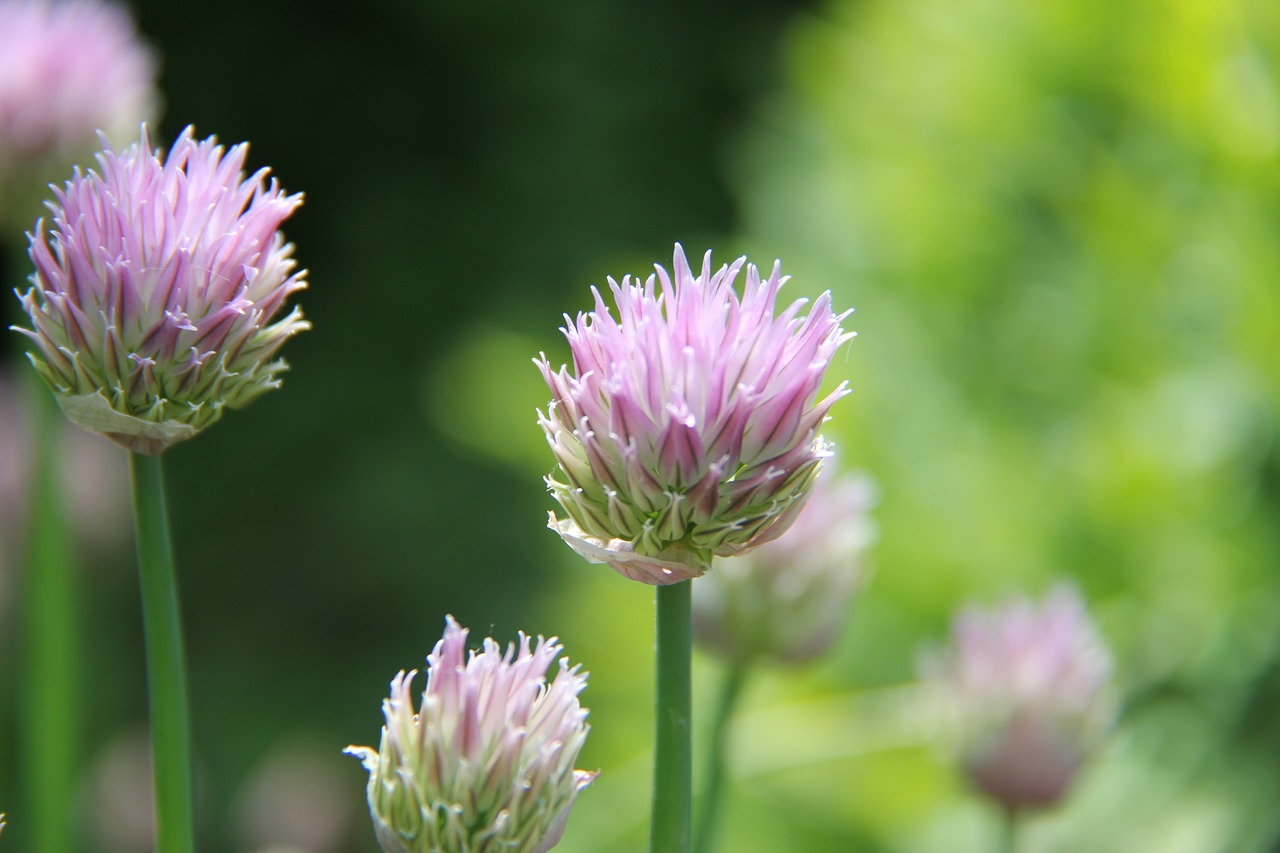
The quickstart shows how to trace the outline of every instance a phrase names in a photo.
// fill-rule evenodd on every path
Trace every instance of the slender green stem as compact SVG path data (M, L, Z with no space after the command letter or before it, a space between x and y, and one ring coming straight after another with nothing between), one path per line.
M71 853L76 848L72 815L79 743L78 658L79 622L75 564L59 477L56 440L62 419L50 394L32 370L29 374L33 448L27 570L24 581L26 623L22 707L23 786L30 812L27 824L31 849L56 853Z
M1016 809L1010 808L1002 811L1000 853L1016 853L1019 848L1018 839L1020 823L1020 814Z
M729 724L742 692L748 672L748 665L742 662L733 664L726 674L724 685L716 711L706 763L706 780L702 792L702 800L694 837L696 853L710 853L714 848L715 833L720 806L723 800L724 781L726 773Z
M184 658L177 590L167 516L161 458L131 452L131 466L144 627L151 724L156 815L156 848L159 853L194 853L193 798L192 769Z
M655 750L650 847L651 853L689 853L691 840L692 806L691 705L691 664L692 642L691 613L691 581L656 587L656 667Z

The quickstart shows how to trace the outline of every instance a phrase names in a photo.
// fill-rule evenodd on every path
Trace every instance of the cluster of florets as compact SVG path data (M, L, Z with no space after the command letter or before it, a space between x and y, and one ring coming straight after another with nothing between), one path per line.
M547 680L548 670L562 649L555 639L539 639L532 649L529 636L521 634L519 644L504 651L487 637L480 652L466 652L467 631L449 617L445 633L428 659L427 684L416 709L410 691L415 672L397 674L383 708L385 719L379 750L352 746L347 751L361 759L369 773L368 802L380 844L387 853L497 853L546 853L560 840L575 797L597 774L573 769L589 728L577 695L586 687L586 675L561 658L555 678Z
M1058 801L1068 789L1082 760L1099 740L1114 718L1115 702L1110 690L1113 661L1075 588L1063 585L1051 590L1041 603L1019 598L997 609L966 608L953 624L951 648L923 659L922 673L937 684L957 720L961 762L968 777L978 789L1010 810L1046 806Z
M549 408L538 417L559 465L546 483L568 518L552 517L550 526L589 561L606 563L628 577L653 584L670 584L703 574L714 556L738 555L779 536L794 520L829 448L818 432L832 404L848 391L843 384L821 399L817 395L833 353L848 337L825 292L802 317L805 300L797 300L775 317L776 298L785 280L777 263L767 280L744 257L713 272L709 251L696 277L677 244L673 278L660 265L645 282L608 279L619 316L615 320L600 293L593 288L595 307L564 326L574 364L554 371L545 355L536 361L553 395ZM745 292L739 297L733 287L745 264Z
M56 195L49 231L42 220L31 235L32 287L20 296L33 328L17 328L38 346L31 358L71 420L138 452L156 453L214 423L226 407L241 407L277 385L287 363L274 356L286 339L309 327L296 307L281 319L275 319L290 294L305 287L304 272L296 272L291 247L278 227L301 203L302 195L286 195L264 169L245 177L246 144L225 150L212 138L197 142L188 127L164 156L152 149L144 127L140 141L119 152L108 145L98 156L100 171L78 172Z

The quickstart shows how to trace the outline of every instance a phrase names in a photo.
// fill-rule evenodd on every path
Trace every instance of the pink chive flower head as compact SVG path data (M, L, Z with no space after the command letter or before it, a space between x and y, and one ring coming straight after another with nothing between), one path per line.
M154 116L159 99L154 86L157 64L153 53L138 37L129 14L122 6L101 0L0 0L0 219L17 234L30 225L47 181L64 175L74 162L93 153L97 130L116 140L134 132L140 122Z
M544 853L559 843L575 798L598 774L573 769L590 727L578 699L588 677L561 657L556 675L548 681L547 672L562 649L556 639L532 641L521 633L518 648L510 644L504 653L492 639L485 638L481 652L466 651L467 631L448 616L445 633L428 657L427 684L416 709L409 691L416 672L400 673L392 680L390 696L382 702L385 720L379 749L353 746L345 751L361 759L369 775L367 797L378 841L386 853L484 853L500 850L516 853Z
M875 488L867 476L855 474L836 475L827 467L817 479L812 493L786 534L738 558L724 562L694 584L692 592L693 635L703 648L736 664L765 659L785 664L797 664L816 659L833 645L847 617L854 595L866 580L864 557L876 535L869 512L875 498Z
M1020 598L993 609L966 608L954 619L951 648L923 659L921 674L936 684L955 717L963 769L974 787L1008 810L1050 806L1062 799L1082 762L1109 728L1116 710L1111 685L1113 665L1111 657L1076 588L1063 584L1050 591L1040 603Z
M853 335L844 332L825 292L802 317L806 300L795 301L775 316L777 294L786 280L777 262L767 280L744 257L713 272L709 251L696 277L677 243L672 276L661 266L642 284L638 279L608 280L617 309L616 319L594 286L594 310L564 319L573 363L554 370L544 354L536 361L552 393L551 403L538 418L559 465L546 483L567 516L561 520L552 513L549 526L588 561L608 564L627 577L658 586L703 575L713 556L736 556L779 536L793 521L829 448L818 432L832 404L848 391L844 384L820 400L817 394L834 351ZM745 265L744 293L740 298L734 286Z
M310 327L297 307L278 319L287 298L306 284L278 227L302 203L302 195L286 195L264 169L245 177L246 143L225 150L213 137L197 142L188 126L165 155L152 149L144 126L140 140L119 152L109 145L97 156L100 171L77 172L50 204L52 223L38 222L29 239L35 269L30 288L19 296L32 328L14 328L36 343L30 358L73 423L103 434L132 451L155 454L219 420L224 407L239 408L279 385L286 363L275 355L286 339Z

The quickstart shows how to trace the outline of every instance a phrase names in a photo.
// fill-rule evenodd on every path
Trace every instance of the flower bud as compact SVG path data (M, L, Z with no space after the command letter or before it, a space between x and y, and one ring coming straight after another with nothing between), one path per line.
M409 691L416 672L400 673L392 680L390 697L382 702L385 719L379 750L353 746L345 751L361 759L369 773L368 802L379 842L386 853L484 853L498 849L521 853L544 853L559 842L576 795L598 775L573 768L589 729L577 696L586 687L586 676L561 657L557 674L548 684L546 672L562 648L555 639L539 639L531 651L529 637L521 633L518 650L510 644L504 654L493 640L485 638L482 651L464 654L468 632L449 617L444 636L428 658L427 683L416 710Z
M836 476L825 469L791 528L783 536L735 559L725 561L693 585L693 626L695 639L705 648L735 663L745 663L761 657L785 663L801 663L820 656L834 643L848 613L852 598L863 581L863 555L875 537L868 513L875 491L868 477L854 475Z
M115 140L135 132L139 123L154 116L159 98L154 87L157 64L151 50L141 41L124 6L100 0L0 0L0 227L16 238L37 217L47 182L65 175L74 163L94 153L98 130Z
M1009 811L1049 806L1058 802L1068 790L1082 761L1096 746L1114 719L1114 700L1110 690L1113 662L1075 587L1063 585L1052 590L1041 603L1020 599L990 610L967 608L953 622L952 648L922 660L922 674L935 681L956 718L962 767L974 787Z

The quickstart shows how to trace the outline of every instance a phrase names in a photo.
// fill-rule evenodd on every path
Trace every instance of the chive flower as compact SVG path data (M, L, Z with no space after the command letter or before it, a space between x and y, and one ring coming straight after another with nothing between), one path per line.
M1115 706L1110 686L1113 666L1111 657L1076 588L1060 584L1038 602L1020 598L991 609L967 607L954 619L951 648L922 659L922 674L939 688L957 723L960 759L964 772L975 788L1008 811L1051 806L1064 797L1084 759L1098 744L1114 720Z
M38 222L28 241L35 268L30 288L19 296L32 328L13 327L37 345L29 357L71 420L132 450L153 455L218 421L225 407L239 408L279 385L286 363L275 355L287 338L310 327L297 308L277 319L287 298L306 284L278 227L303 202L301 194L285 195L265 168L245 177L246 143L225 150L213 137L197 142L188 126L165 155L152 149L145 126L138 142L119 152L108 144L97 156L100 171L76 172L50 203L52 223Z
M382 702L385 720L379 749L351 746L345 752L360 758L369 774L367 797L378 841L386 853L487 853L500 850L516 853L545 853L560 841L576 795L598 775L573 768L589 729L577 696L586 686L586 675L560 657L557 674L549 680L546 673L562 649L556 638L538 640L534 647L526 634L503 652L492 639L485 638L482 650L466 653L468 631L448 616L444 635L428 658L427 683L416 709L410 691L416 672L400 672L391 682L390 696Z
M876 497L874 487L865 474L835 474L828 468L818 477L811 495L789 530L783 536L733 560L725 561L692 586L693 637L706 650L738 665L762 659L784 664L801 664L821 656L834 644L848 615L853 597L865 581L864 556L876 536L868 513Z
M549 526L589 562L605 563L631 579L662 586L702 575L714 557L739 555L781 535L795 518L829 448L818 432L834 402L848 392L844 383L823 398L817 396L834 351L848 338L826 292L801 316L806 300L796 300L775 316L776 295L786 280L777 261L767 280L743 257L713 272L709 251L696 277L677 243L672 276L661 266L641 284L638 278L607 279L619 314L615 320L598 289L592 288L595 307L563 326L574 364L554 370L544 353L536 362L552 394L550 405L538 418L559 465L545 482L567 517L551 514ZM740 298L733 286L745 266L744 292Z
M93 153L99 129L112 139L124 138L155 113L159 100L154 87L157 65L153 52L140 39L124 6L100 0L0 0L0 222L16 236L35 219L47 180L63 176L73 163Z

